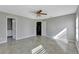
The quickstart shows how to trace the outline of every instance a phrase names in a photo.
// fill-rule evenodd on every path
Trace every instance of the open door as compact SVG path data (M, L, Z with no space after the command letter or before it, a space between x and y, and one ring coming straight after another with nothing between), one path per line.
M36 32L37 36L40 35L41 37L41 22L37 22L36 25Z
M16 39L16 19L12 18L7 18L7 41L17 40Z

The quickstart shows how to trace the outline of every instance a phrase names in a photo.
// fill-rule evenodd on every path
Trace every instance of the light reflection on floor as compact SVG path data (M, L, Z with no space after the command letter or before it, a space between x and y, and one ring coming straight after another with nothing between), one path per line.
M46 54L46 51L42 45L37 46L36 48L32 49L32 54Z
M43 46L47 53L48 54L65 54L63 53L68 54L72 54L76 53L74 54L78 53L74 42L70 42L67 44L66 44L63 42L59 40L54 40L50 38L42 36L37 36L39 37L33 37L27 38L20 40L10 42L2 44L0 44L0 53L3 54L31 54L32 52L31 53L32 49L33 49L38 46L41 45Z

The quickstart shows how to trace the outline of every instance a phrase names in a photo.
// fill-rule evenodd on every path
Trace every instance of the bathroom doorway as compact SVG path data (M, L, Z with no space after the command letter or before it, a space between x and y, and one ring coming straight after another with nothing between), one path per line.
M14 18L9 18L8 16L7 21L7 41L10 42L16 40L16 19Z

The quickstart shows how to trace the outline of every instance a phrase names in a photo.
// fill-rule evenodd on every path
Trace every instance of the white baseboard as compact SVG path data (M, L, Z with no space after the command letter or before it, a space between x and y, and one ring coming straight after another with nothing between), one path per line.
M15 40L20 40L26 38L28 38L36 35L31 35L29 36L18 38Z
M6 43L8 41L3 41L1 42L0 43L1 44Z

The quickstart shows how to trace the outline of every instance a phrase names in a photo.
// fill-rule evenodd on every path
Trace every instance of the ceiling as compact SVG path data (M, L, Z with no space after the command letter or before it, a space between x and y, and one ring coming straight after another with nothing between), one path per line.
M27 17L31 19L44 19L53 17L65 15L75 13L78 6L76 5L0 5L0 10L1 12L5 12L10 13L16 15ZM33 12L33 11L38 10L40 9L42 10L46 13L48 14L46 15L44 15L40 17L36 17L36 16Z

